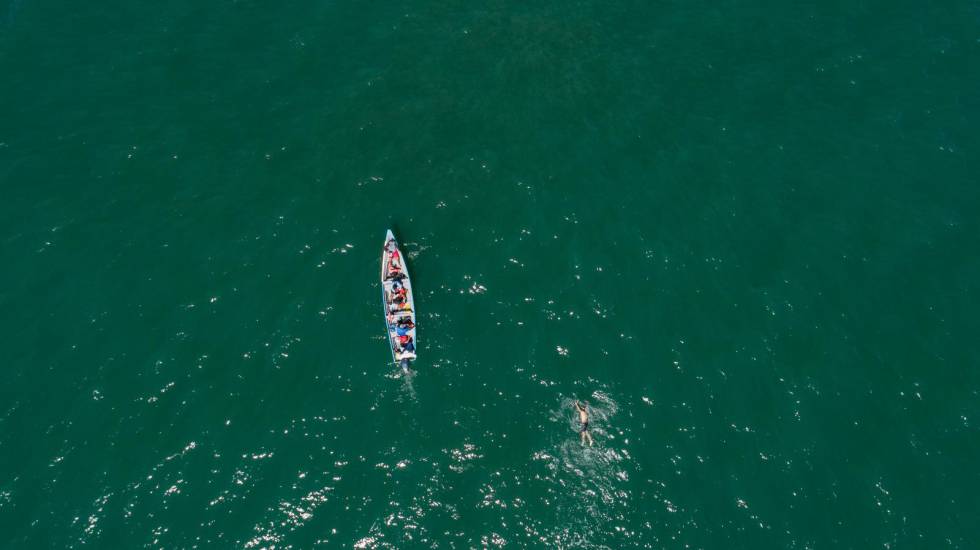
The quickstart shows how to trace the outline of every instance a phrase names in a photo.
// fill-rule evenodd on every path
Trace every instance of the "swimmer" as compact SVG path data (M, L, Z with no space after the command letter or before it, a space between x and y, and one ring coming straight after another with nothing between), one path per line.
M589 416L587 404L576 400L575 405L579 415L579 420L581 425L580 430L580 435L583 446L587 442L590 447L593 445L593 439L589 430Z

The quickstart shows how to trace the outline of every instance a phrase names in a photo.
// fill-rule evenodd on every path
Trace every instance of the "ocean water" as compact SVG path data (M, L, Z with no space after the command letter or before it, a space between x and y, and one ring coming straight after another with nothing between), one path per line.
M980 10L976 3L568 2L84 2L5 0L0 11L0 548L978 548L980 441L980 222ZM391 366L378 294L378 257L386 228L393 227L408 254L419 313L419 359L410 378ZM589 400L595 446L580 445L572 402Z

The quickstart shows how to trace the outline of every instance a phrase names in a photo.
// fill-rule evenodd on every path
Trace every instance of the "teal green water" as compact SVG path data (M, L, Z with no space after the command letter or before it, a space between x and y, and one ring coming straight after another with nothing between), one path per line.
M980 255L980 10L975 3L557 2L89 2L7 0L0 4L0 338L0 546L7 548L482 548L976 548L980 449ZM391 367L378 296L378 255L389 224L408 251L419 314L420 362L408 380ZM595 447L580 446L571 404L576 397L592 403Z

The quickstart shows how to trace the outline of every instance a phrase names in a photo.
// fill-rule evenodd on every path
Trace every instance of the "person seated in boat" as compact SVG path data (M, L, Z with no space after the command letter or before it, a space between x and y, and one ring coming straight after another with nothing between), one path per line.
M411 329L415 327L414 323L410 317L403 317L398 319L396 323L399 327L403 327L407 329Z
M392 270L389 265L388 273L385 278L385 280L389 280L400 281L406 278L404 273L397 269Z
M407 299L407 289L403 286L399 285L397 289L394 290L395 294L402 297L403 299Z
M406 296L404 292L392 292L390 301L395 304L403 304L406 300ZM404 291L404 289L401 290Z
M405 291L404 286L397 280L392 283L390 291L389 291L387 300L389 303L394 302L401 302L400 300L396 300L396 296L403 293Z
M398 336L398 342L403 352L414 352L415 350L413 338L408 334Z
M411 311L411 306L406 302L398 304L390 304L389 309L389 313L396 313L402 311Z
M396 248L390 254L388 260L388 271L391 272L401 271L402 265L400 254Z

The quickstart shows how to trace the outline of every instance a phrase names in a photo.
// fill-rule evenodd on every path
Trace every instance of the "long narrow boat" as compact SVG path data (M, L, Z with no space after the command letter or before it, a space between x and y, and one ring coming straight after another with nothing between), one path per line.
M413 290L404 257L390 228L387 232L381 259L381 271L382 295L386 326L394 363L407 373L412 361L417 358L417 343L416 314Z

